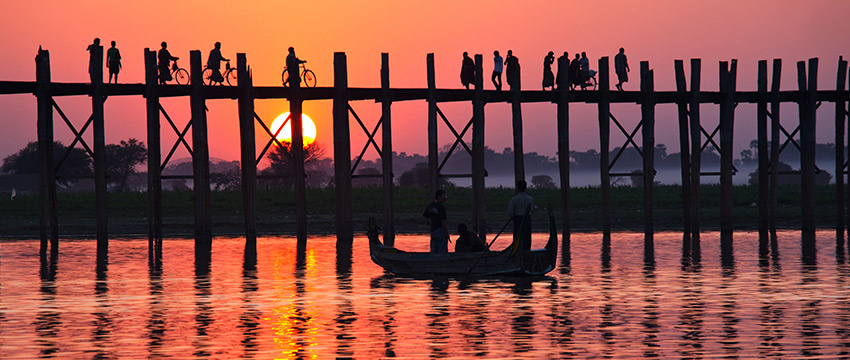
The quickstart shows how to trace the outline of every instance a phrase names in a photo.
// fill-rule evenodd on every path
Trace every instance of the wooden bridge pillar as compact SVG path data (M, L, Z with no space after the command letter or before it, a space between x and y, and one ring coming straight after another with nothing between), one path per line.
M678 117L679 142L680 146L680 160L682 192L683 229L685 236L685 240L684 244L689 250L690 244L690 238L692 219L690 179L691 167L688 116L686 97L687 89L684 68L684 64L682 60L675 60L674 63L677 93L680 97L677 101Z
M760 255L764 255L768 253L769 220L769 170L767 124L767 60L760 60L758 63L757 86L758 91L757 114L757 133L758 179L759 241L759 251Z
M475 84L473 97L472 156L473 217L474 229L478 234L480 238L485 239L486 235L485 206L485 190L484 143L485 139L484 124L484 108L485 104L484 100L482 67L483 59L481 54L476 54L474 59L475 61Z
M701 59L691 59L691 82L690 99L688 109L690 123L691 147L691 159L690 163L691 173L690 189L691 189L690 201L691 211L691 251L700 251L700 200L699 193L701 178L701 154L702 140L700 116L700 103Z
M802 97L799 102L800 114L801 165L802 231L807 232L814 232L816 228L815 195L815 177L817 169L815 163L815 153L816 139L815 134L816 124L817 80L818 58L809 59L808 78L807 82L805 61L798 62L798 85Z
M732 178L733 174L733 136L736 78L737 60L732 60L731 65L724 61L720 62L720 91L721 95L720 110L720 132L721 172L720 178L721 188L720 210L721 214L721 236L726 236L727 241L721 241L721 247L732 250L731 236L733 232L732 209L733 198L732 194L733 188Z
M570 195L570 170L569 115L570 85L569 71L564 71L560 69L568 69L570 59L566 56L558 58L558 74L560 77L558 80L557 118L558 158L560 179L562 214L562 252L569 255L570 249Z
M336 223L337 245L345 244L350 246L353 240L353 230L352 215L353 211L351 170L350 137L348 102L347 88L348 90L347 59L346 54L342 52L335 52L334 57L334 88L333 111L334 157L334 173L336 204Z
M779 173L778 169L780 148L780 130L781 126L780 119L781 104L780 99L781 66L782 64L781 59L774 59L772 70L771 90L770 97L771 105L770 112L771 124L770 177L770 208L768 225L771 236L775 236L777 225L778 197L778 185ZM772 244L777 244L773 240Z
M837 249L843 252L843 241L845 229L845 212L844 208L846 202L844 189L845 185L844 179L845 163L845 133L847 117L845 100L846 92L847 68L848 66L847 61L840 57L839 59L836 86L836 91L838 95L835 105L835 166L834 171L836 184L835 185L836 233Z
M237 53L237 81L239 89L238 105L239 109L239 120L241 156L241 177L244 218L245 222L246 252L256 253L256 192L257 188L256 135L254 125L254 99L252 78L245 53Z
M207 121L200 51L194 49L190 54L190 70L191 85L190 101L192 120L193 152L193 184L195 211L195 241L196 261L204 261L208 263L210 258L212 238L211 223L211 206L209 156Z
M157 53L146 48L144 52L145 68L145 79L146 85L145 89L147 124L147 185L148 207L149 237L149 254L151 259L156 259L156 253L161 255L162 243L162 207L161 156L160 109L158 86Z
M388 53L382 53L381 82L382 124L382 164L383 186L383 208L384 222L383 237L384 243L388 246L394 246L394 238L395 234L393 210L393 169L392 158L393 154L392 145L391 106L389 76L389 64Z
M304 159L302 114L301 83L297 70L289 75L291 80L294 74L297 81L289 81L290 95L289 100L291 121L292 137L291 152L293 157L294 173L294 186L295 200L296 222L297 246L299 250L306 249L307 233L306 218L306 200Z
M48 238L50 242L51 255L58 254L58 226L54 146L53 103L51 88L51 73L49 52L40 48L35 59L36 65L36 90L38 118L37 122L38 142L38 153L40 168L39 186L40 212L40 254L43 260L47 256Z
M439 153L437 135L437 104L435 96L435 76L434 53L429 53L426 58L427 74L427 82L428 90L427 94L428 110L428 121L427 125L428 141L428 166L429 170L428 185L428 199L432 199L437 190L439 175L438 159Z
M521 80L521 70L519 67L510 75L514 78L508 83L516 84L511 89L512 124L513 134L514 168L515 184L522 180L526 180L525 176L524 159L523 136L522 103Z
M653 217L653 204L654 198L653 194L655 174L654 163L655 133L655 103L656 101L654 89L654 71L650 69L647 61L640 61L641 81L641 109L643 125L642 130L643 160L644 204L645 240L645 254L650 254L654 253L653 235L654 234Z
M611 227L610 200L610 177L609 166L610 128L610 99L609 61L608 57L603 57L598 60L599 90L598 114L600 145L600 168L602 199L602 216L603 232L610 235Z
M93 162L94 166L95 186L97 254L102 255L106 254L108 247L108 238L107 195L106 175L105 136L103 76L103 46L97 45L90 50L92 59L96 66L90 68L92 85L92 116L94 157Z

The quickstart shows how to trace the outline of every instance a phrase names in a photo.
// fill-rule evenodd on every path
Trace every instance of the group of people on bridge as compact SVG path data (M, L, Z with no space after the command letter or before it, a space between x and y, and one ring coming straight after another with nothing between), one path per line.
M172 56L168 49L168 43L163 41L157 55L158 63L158 78L159 84L165 84L173 79L172 73L178 69L177 61L180 57ZM220 83L224 80L221 70L221 61L229 62L229 59L223 57L221 51L221 42L215 42L214 47L210 52L207 60L206 67L212 71L211 80L216 83ZM109 79L108 83L118 82L118 74L122 68L120 52L116 46L116 41L113 40L106 54L106 66L109 71ZM300 81L300 77L298 73L299 65L306 62L297 58L293 47L289 47L286 59L287 71L291 72L289 77L290 81ZM96 37L86 50L90 53L89 72L91 81L94 82L94 74L99 71L102 65L95 60L93 50L100 46L100 39Z
M595 84L596 71L591 69L586 52L576 53L574 59L570 60L567 52L563 52L562 58L568 66L565 70L569 75L569 84L560 84L560 73L557 78L551 67L555 62L555 56L553 51L549 51L543 62L543 75L542 86L543 90L553 90L562 86L568 86L573 89L577 87L584 89ZM508 84L512 89L517 86L516 81L520 67L518 58L514 56L512 50L507 50L507 58L503 59L497 49L494 53L494 66L491 76L491 80L497 91L502 91L502 74L504 69ZM621 47L615 57L615 72L618 78L617 89L623 91L622 84L628 81L628 74L630 70L624 48ZM462 62L460 77L462 85L467 89L475 82L475 65L473 59L469 57L468 52L464 52Z

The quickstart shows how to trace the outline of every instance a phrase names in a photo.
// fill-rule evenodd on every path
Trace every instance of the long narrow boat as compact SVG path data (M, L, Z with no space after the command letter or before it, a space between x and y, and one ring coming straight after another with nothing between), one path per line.
M370 219L367 235L370 243L370 250L372 261L389 272L396 274L415 276L430 276L434 275L456 277L469 276L473 277L488 276L536 276L543 275L554 269L556 263L558 240L556 224L551 210L549 214L550 228L550 237L544 249L520 250L517 241L500 251L495 251L437 254L426 252L410 252L383 245L379 239L379 230L374 219Z

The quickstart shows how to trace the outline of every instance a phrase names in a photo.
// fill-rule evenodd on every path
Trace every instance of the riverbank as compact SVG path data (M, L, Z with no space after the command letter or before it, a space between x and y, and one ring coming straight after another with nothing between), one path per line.
M148 237L147 193L117 193L108 195L110 237ZM265 188L257 193L257 232L262 235L281 235L294 234L296 217L292 192ZM0 238L9 239L39 238L39 200L37 194L0 198ZM60 238L93 238L96 230L94 193L59 193L58 213ZM194 237L193 195L191 191L165 191L163 195L163 236L168 237ZM215 236L242 236L245 232L241 191L218 191L212 193L212 231ZM643 231L643 190L635 187L613 187L611 195L612 231ZM431 198L422 189L396 188L394 194L396 233L422 233L428 227L421 213ZM570 195L572 232L601 232L601 196L599 187L571 188ZM311 234L329 234L335 231L335 195L333 189L307 189L307 208L308 230ZM662 185L655 188L655 231L682 231L681 186ZM758 228L758 189L754 186L735 186L733 192L733 211L736 230L753 230ZM361 232L369 217L374 216L382 223L382 190L378 188L362 188L353 192L355 232ZM488 188L485 192L487 225L490 233L498 232L507 219L505 210L514 190L509 188ZM798 186L786 186L779 190L777 222L780 228L800 228L800 191ZM471 223L472 188L446 188L449 198L446 204L451 231L461 222ZM529 194L534 197L538 208L534 216L535 230L547 231L546 208L549 203L559 220L562 209L559 189L530 189ZM701 221L703 230L719 229L720 212L719 207L720 189L719 185L703 185L701 189ZM821 186L816 189L816 209L819 228L832 228L835 222L834 186Z

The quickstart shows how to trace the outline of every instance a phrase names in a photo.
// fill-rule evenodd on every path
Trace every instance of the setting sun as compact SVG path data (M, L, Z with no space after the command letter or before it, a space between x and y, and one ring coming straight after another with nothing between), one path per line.
M283 143L292 143L292 133L291 122L286 120L290 115L289 111L278 116L272 123L270 129L273 134L277 132L281 125L283 124L283 129L277 134L277 140ZM305 147L311 144L315 141L317 132L315 124L306 114L302 114L302 120L303 142Z

